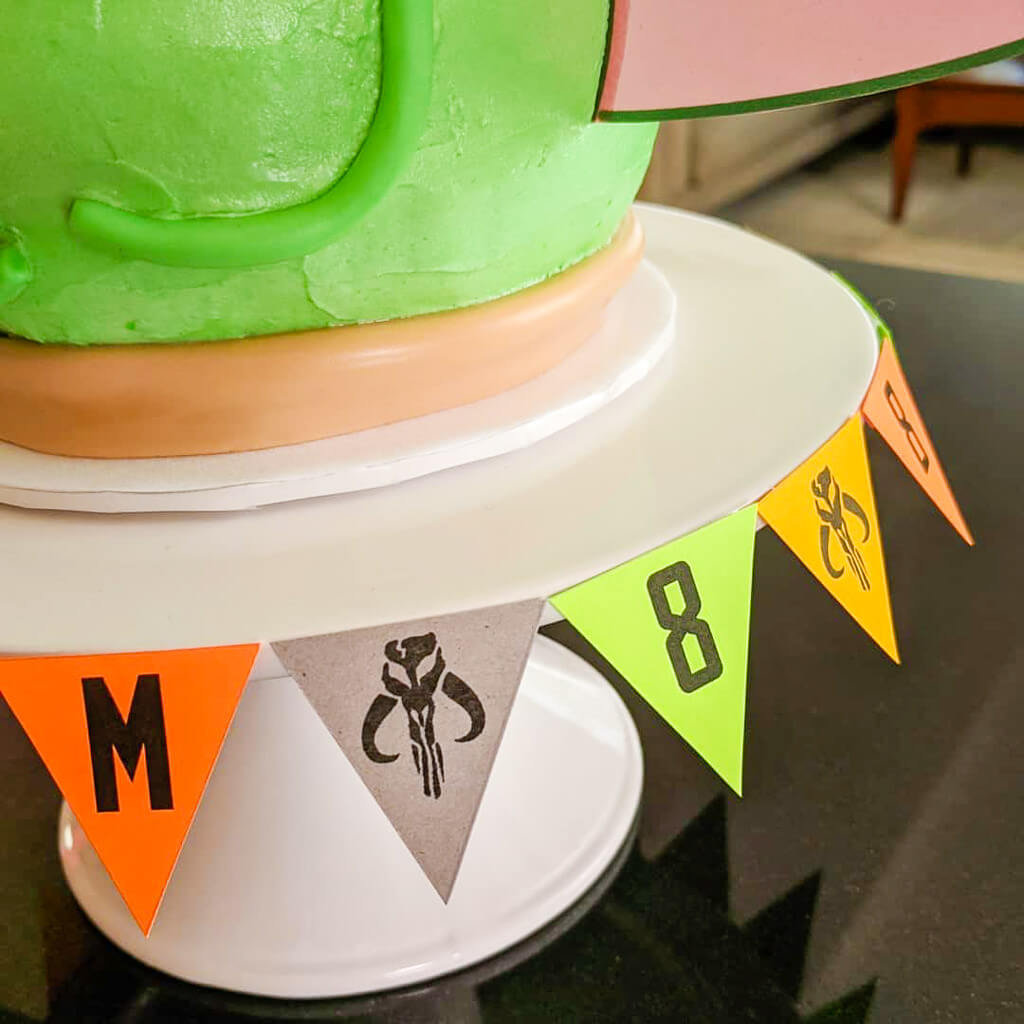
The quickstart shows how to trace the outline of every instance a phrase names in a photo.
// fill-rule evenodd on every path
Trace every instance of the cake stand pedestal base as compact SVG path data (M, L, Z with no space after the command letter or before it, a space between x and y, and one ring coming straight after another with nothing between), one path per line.
M617 695L593 669L551 641L539 637L533 650L449 904L442 902L295 684L289 679L252 680L242 700L149 938L142 936L66 804L59 825L60 858L71 889L88 915L115 944L145 963L182 979L224 989L274 997L338 997L415 985L483 961L522 941L575 904L599 879L632 835L642 784L642 757L633 723Z

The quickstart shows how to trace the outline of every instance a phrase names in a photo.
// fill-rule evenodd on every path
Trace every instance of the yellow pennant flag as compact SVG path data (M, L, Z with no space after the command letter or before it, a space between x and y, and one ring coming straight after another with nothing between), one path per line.
M830 593L895 662L899 662L876 505L872 487L862 420L856 415L836 435L773 490L758 505L759 514Z

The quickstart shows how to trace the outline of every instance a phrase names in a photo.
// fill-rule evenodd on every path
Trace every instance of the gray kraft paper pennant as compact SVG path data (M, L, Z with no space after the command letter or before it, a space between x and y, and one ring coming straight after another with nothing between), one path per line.
M272 644L287 671L298 684L442 898L450 896L533 641L543 605L540 599L445 616Z

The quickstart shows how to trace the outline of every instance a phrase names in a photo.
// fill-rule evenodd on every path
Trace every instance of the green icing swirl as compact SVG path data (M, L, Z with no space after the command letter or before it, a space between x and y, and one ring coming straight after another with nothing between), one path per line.
M605 42L609 0L523 0L511 6L487 0L434 0L432 78L423 129L414 72L388 100L388 83L413 67L389 58L389 20L410 0L244 0L0 0L0 223L15 231L31 264L32 278L0 295L0 330L41 340L103 343L224 338L413 315L490 299L545 279L606 243L631 201L649 158L653 127L590 124ZM89 245L69 228L68 209L78 197L74 225L87 234L97 212L169 229L209 225L218 230L307 218L298 232L257 227L257 245L241 255L230 242L203 242L205 257L196 267L193 251L157 252L146 246ZM360 170L383 150L386 173Z
M325 193L308 203L236 217L198 218L174 220L146 217L89 199L74 201L70 217L72 229L85 239L113 250L123 258L134 258L167 265L191 267L248 267L304 256L338 239L388 192L408 163L423 132L428 110L433 61L433 10L431 0L382 0L382 71L379 101L371 128L350 168Z

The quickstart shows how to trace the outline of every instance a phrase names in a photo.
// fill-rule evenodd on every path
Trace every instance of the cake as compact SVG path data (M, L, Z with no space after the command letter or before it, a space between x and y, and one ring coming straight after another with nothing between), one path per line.
M842 9L805 0L701 2L683 17L672 0L198 0L0 0L0 439L54 454L113 458L214 454L289 445L380 426L485 399L541 375L583 345L640 258L643 240L628 210L649 161L657 119L780 107L900 85L1018 52L1024 27L1018 0L990 0L960 17L937 21L917 0L874 0ZM879 18L901 26L878 46Z
M0 59L0 332L0 438L45 451L97 457L198 454L305 441L482 398L537 375L579 345L594 325L581 308L603 306L639 259L640 240L625 218L650 157L654 127L593 122L608 29L608 0L523 0L513 5L475 0L248 0L243 6L211 0L0 1L4 32Z

